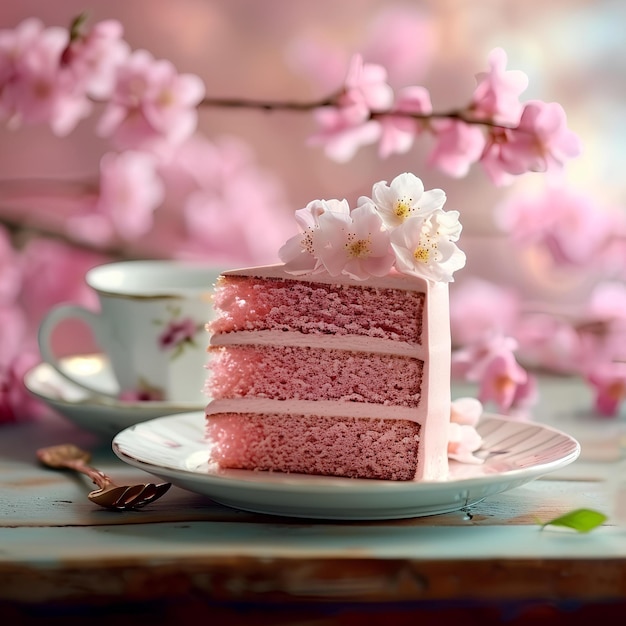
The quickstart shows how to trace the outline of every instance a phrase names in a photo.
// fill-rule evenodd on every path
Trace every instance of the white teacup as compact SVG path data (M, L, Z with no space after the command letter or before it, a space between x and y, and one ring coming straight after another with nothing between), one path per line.
M94 312L76 305L60 305L51 310L40 325L38 340L42 358L73 383L97 393L102 393L82 380L69 376L53 350L52 336L58 325L68 319L80 320L90 328L95 341L109 360L119 387L119 397L131 401L146 400L202 404L207 401L203 391L206 373L208 337L204 325L213 317L212 290L220 270L211 266L174 261L150 261L112 262L89 270L84 280L98 295L101 311Z

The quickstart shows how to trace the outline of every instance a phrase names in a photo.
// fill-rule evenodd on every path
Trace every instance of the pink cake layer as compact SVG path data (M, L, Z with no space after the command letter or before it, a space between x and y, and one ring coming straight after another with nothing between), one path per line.
M375 354L309 347L269 346L235 346L211 348L210 375L207 380L207 395L215 399L253 397L281 400L334 400L371 403L409 407L417 407L419 403L423 369L423 362L417 359L385 354Z
M389 480L413 480L417 466L420 425L409 420L383 420L377 419L271 414L246 414L222 413L208 416L207 435L211 444L211 460L223 468L267 470L356 478L365 478Z
M212 333L223 333L246 330L277 330L315 334L368 336L420 344L424 294L409 290L305 282L276 278L254 278L238 276L222 276L218 281L214 295L214 303L218 312L217 318L207 326Z

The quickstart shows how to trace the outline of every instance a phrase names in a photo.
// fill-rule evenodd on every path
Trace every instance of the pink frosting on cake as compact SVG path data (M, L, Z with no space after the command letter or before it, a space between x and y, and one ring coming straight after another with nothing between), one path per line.
M212 399L207 408L207 432L212 445L211 458L218 466L392 480L438 480L447 475L447 437L450 414L450 340L447 284L398 273L357 282L344 277L317 276L297 277L285 272L282 266L267 266L224 273L216 289L217 320L208 327L212 333L210 351L214 352L207 389Z

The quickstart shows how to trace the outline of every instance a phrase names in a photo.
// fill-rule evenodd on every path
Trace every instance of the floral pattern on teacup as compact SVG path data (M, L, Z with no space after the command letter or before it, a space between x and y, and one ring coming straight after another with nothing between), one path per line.
M198 347L194 337L199 331L203 330L204 325L198 323L190 317L180 317L180 309L177 307L168 307L171 314L171 318L164 322L160 320L155 320L155 324L161 325L165 325L164 330L159 334L157 339L159 347L163 350L172 350L171 359L176 358L182 354L186 347Z
M182 316L181 307L171 305L166 308L169 315L168 319L154 319L153 324L162 328L156 338L157 345L160 350L167 352L171 352L170 359L174 359L180 356L186 348L198 348L195 337L199 332L204 330L204 324L197 323L191 316ZM166 394L163 388L150 382L144 378L140 378L135 387L123 390L119 395L119 400L127 402L164 401Z

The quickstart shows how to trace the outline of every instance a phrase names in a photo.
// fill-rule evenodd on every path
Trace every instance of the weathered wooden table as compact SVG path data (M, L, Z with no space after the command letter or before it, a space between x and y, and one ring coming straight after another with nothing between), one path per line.
M404 520L367 522L331 522L272 517L230 509L201 496L174 487L160 500L139 511L113 512L94 506L85 496L94 487L86 477L41 468L34 458L39 446L72 441L93 451L93 464L121 481L145 481L150 476L121 462L111 451L109 442L100 440L60 417L0 428L0 614L3 624L39 623L53 624L104 623L171 623L199 617L213 624L416 624L440 623L445 618L463 619L463 624L516 623L572 623L573 616L597 620L615 616L626 610L626 529L614 510L626 483L624 457L625 418L603 420L589 415L590 393L578 382L561 377L541 378L542 399L534 419L554 425L580 440L583 454L571 465L521 487L490 497L471 508L471 517L462 512ZM540 523L579 507L597 508L610 516L606 524L587 534L541 528Z

